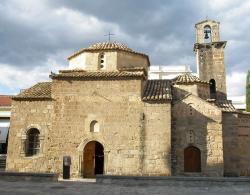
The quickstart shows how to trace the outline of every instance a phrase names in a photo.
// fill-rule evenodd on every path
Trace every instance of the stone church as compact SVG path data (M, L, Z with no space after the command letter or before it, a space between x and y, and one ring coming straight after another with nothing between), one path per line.
M112 42L96 43L75 53L69 57L69 69L50 74L51 81L38 83L30 88L25 90L13 98L7 162L7 171L30 172L49 172L63 174L63 156L71 156L70 176L78 178L83 177L93 177L97 174L114 175L140 175L174 176L178 175L205 176L243 176L250 175L250 114L236 110L231 101L227 100L225 67L224 62L224 51L227 41L221 41L219 33L219 22L211 20L206 20L196 24L196 41L193 48L197 58L197 70L199 77L195 76L190 73L180 75L171 80L148 80L148 71L150 64L149 57L145 54L137 52L123 44Z

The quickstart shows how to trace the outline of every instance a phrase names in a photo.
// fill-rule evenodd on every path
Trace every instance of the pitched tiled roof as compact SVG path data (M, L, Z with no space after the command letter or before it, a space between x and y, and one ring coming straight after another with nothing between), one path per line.
M111 50L115 50L124 51L135 54L142 55L148 57L147 55L142 53L136 52L134 51L124 44L115 42L100 42L89 46L88 48L83 48L75 53L68 57L68 61L69 60L77 56L86 51L91 52L100 51L105 50L103 51Z
M0 106L5 107L11 106L11 102L12 100L10 96L4 95L0 95Z
M218 107L222 109L222 111L227 112L237 112L237 111L234 106L233 107L232 101L228 100L216 100L215 103Z
M61 79L65 78L74 79L93 80L101 79L102 80L112 80L116 79L118 80L132 78L145 78L145 73L143 70L139 71L111 71L96 71L90 72L92 71L76 70L63 70L59 71L59 74L56 74L50 75L51 78L56 79Z
M42 83L38 83L30 88L23 91L19 94L18 95L13 97L14 100L35 100L46 99L50 99L51 97L51 82L40 82Z
M170 100L172 99L171 90L171 80L148 80L144 89L142 100L145 101L163 101Z
M186 73L181 75L180 75L173 79L174 83L177 84L191 84L198 83L209 84L208 82L200 80L199 78L195 76L190 73Z

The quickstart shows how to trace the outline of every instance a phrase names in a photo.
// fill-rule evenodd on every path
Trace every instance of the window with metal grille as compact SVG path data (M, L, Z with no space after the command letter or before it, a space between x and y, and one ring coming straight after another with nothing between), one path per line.
M26 156L32 156L38 154L40 149L40 141L39 137L40 133L38 129L33 128L29 130L27 134L26 147Z

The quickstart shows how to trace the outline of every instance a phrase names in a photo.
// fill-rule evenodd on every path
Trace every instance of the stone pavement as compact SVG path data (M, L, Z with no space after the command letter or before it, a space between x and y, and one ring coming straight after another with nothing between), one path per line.
M250 185L246 184L242 185L210 185L199 187L185 185L185 186L174 185L172 186L141 184L100 184L96 183L76 182L67 182L63 181L55 182L39 182L17 181L0 181L0 195L47 195L51 194L56 195L83 195L87 194L92 195L100 195L104 194L108 195L131 194L135 195L138 194L154 194L161 195L159 194L170 195L207 195L211 194L216 195L250 195Z

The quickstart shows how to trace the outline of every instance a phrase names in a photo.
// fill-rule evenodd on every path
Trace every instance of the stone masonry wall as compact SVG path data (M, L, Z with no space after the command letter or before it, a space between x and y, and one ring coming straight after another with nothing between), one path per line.
M128 68L143 67L147 70L149 65L147 57L145 56L135 54L122 51L109 51L101 52L97 51L99 52L85 52L77 56L72 59L70 59L69 63L72 68L76 68L83 69L89 71L96 71L100 69L99 65L100 65L99 59L100 60L99 56L102 52L104 54L105 68L101 70L106 71L116 71L121 68Z
M48 172L50 171L47 166L47 157L49 136L48 136L51 129L51 115L53 108L53 101L12 101L11 119L9 135L9 139L7 160L7 164L6 171L33 172ZM26 139L26 132L31 128L37 128L40 132L40 146L41 148L39 154L31 157L26 157L25 154L24 140Z
M145 133L143 142L145 146L144 154L144 158L143 169L144 175L171 175L171 103L159 104L155 104L145 103L144 109L145 117Z
M239 149L238 147L238 152L240 159L239 165L240 171L239 169L240 175L241 176L250 176L250 165L249 167L250 161L250 113L240 113L238 116L238 143Z
M124 52L118 52L117 55L117 67L120 68L129 68L140 67L144 67L146 71L147 69L148 71L149 64L147 58L144 56L133 54L128 53Z
M86 144L91 141L98 141L104 146L104 174L117 175L136 175L149 174L162 171L163 174L170 174L166 170L166 165L161 162L167 155L164 149L168 147L163 145L153 152L149 152L145 154L145 158L153 161L159 166L148 173L143 171L142 167L144 155L143 131L150 132L158 131L160 126L169 125L165 120L168 116L160 118L161 114L168 113L170 110L162 111L168 107L163 108L157 107L145 110L144 104L141 100L142 80L136 80L88 81L80 81L54 80L52 85L53 97L55 100L54 106L52 130L50 134L50 143L48 153L48 167L53 172L62 173L62 160L64 155L69 155L72 157L71 176L76 177L81 176L84 169L83 151ZM166 143L168 138L166 127L163 127L162 134L152 134L145 143L151 142L158 139L159 143ZM100 126L100 132L90 132L90 123L95 119ZM152 120L156 115L158 121L155 128ZM144 128L143 116L144 114L147 121ZM159 138L167 139L161 142ZM159 111L159 114L153 114Z
M85 167L82 167L84 146L90 141L99 141L104 147L104 165L105 174L138 174L139 158L138 148L140 143L139 139L140 121L140 115L142 112L142 107L140 102L141 90L141 80L103 81L78 81L54 80L52 85L53 97L55 100L55 104L53 116L53 130L50 135L51 141L49 152L49 165L54 172L62 173L62 160L64 155L69 155L72 157L71 176L79 176ZM100 128L100 132L90 132L90 123L94 120L98 121Z
M239 176L239 163L240 159L239 159L238 132L238 115L237 113L223 112L223 124L222 122L223 128L223 146L224 166L224 175L227 176Z
M222 131L222 127L221 123L222 119L222 114L219 108L210 104L196 96L190 95L184 99L174 102L172 109L172 170L174 175L181 175L186 174L184 171L184 149L189 146L193 146L198 148L201 152L201 173L195 173L196 175L209 176L223 176L223 154Z
M191 93L192 94L201 98L205 100L210 98L210 96L209 85L203 84L193 84L187 85L183 84L183 85L178 84L180 85L175 84L173 88L173 90L175 95L175 99L181 99L187 95Z
M218 46L210 45L211 46L204 47L199 49L198 53L199 63L199 78L202 80L210 82L210 79L214 79L216 82L217 98L222 99L226 99L226 80L225 75L224 54L224 49L222 46Z
M53 172L62 174L63 156L67 155L71 156L72 163L71 168L71 177L82 177L84 170L84 146L91 141L97 141L103 145L104 149L104 174L117 175L170 175L170 123L171 119L170 112L170 103L161 104L153 103L146 103L141 101L141 93L144 81L138 80L102 80L86 81L76 80L72 81L64 80L54 80L52 84L52 101L13 101L12 120L9 138L9 143L7 165L7 170L11 171L30 172ZM34 156L26 157L24 151L24 140L27 138L26 133L29 128L36 128L40 131L41 147L40 153ZM90 123L95 120L99 125L99 132L90 132Z

